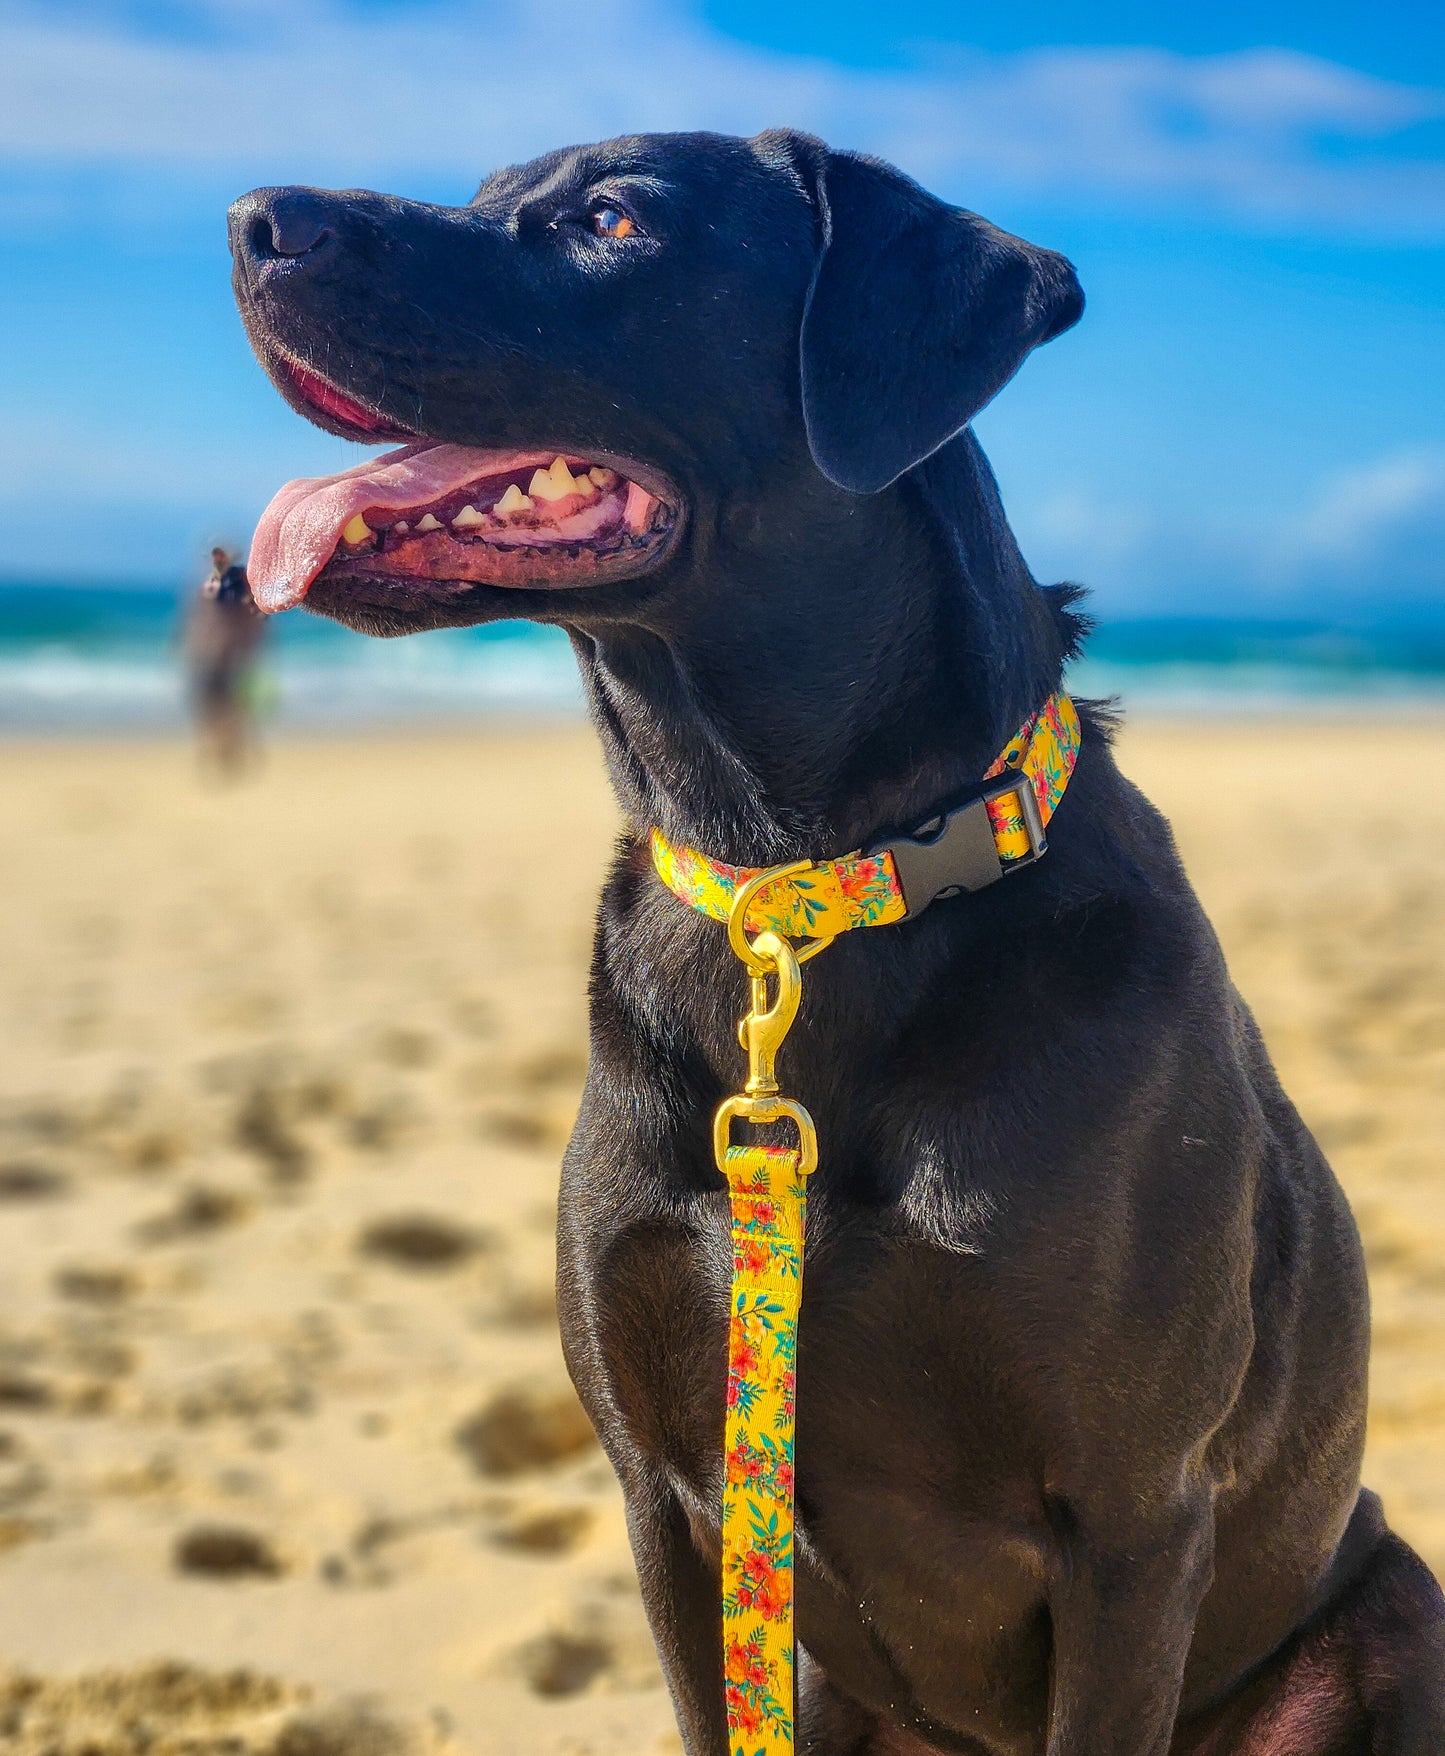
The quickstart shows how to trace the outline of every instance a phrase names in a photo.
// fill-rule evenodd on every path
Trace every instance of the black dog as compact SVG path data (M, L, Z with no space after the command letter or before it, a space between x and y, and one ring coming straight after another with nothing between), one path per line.
M295 407L337 433L407 442L393 462L282 491L258 534L251 575L264 607L301 602L376 634L518 616L562 625L572 638L629 827L603 896L592 977L592 1067L562 1181L559 1289L569 1367L624 1487L642 1588L689 1752L724 1756L718 1554L729 1240L727 1197L709 1151L709 1115L738 1082L741 975L721 928L663 890L647 863L648 828L738 865L839 855L966 799L1012 731L1054 691L1080 632L1069 587L1039 588L1017 550L968 422L1037 346L1076 321L1083 302L1070 264L939 202L889 167L780 131L746 141L707 135L644 137L558 153L489 178L470 207L451 210L358 191L259 190L232 211L236 290L255 349ZM811 1190L798 1429L799 1746L820 1756L1186 1756L1440 1756L1445 1749L1445 1602L1359 1481L1368 1343L1365 1275L1354 1225L1330 1171L1281 1089L1159 817L1115 769L1103 716L1086 711L1083 750L1041 862L893 927L845 935L808 969L804 1017L785 1051L786 1083L816 1115L824 1153Z

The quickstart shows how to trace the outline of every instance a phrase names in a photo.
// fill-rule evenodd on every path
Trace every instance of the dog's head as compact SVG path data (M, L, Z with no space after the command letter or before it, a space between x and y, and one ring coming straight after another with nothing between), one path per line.
M846 517L952 438L1013 374L1029 350L1077 321L1083 300L1070 264L939 201L891 167L789 132L770 132L749 141L704 134L642 136L562 151L491 176L466 208L447 208L354 190L260 189L236 203L230 219L236 295L256 353L291 404L321 426L352 439L398 441L401 448L336 478L291 483L277 495L257 532L249 570L258 604L271 611L303 602L376 633L518 616L573 622L622 619L690 583L728 547L759 550Z

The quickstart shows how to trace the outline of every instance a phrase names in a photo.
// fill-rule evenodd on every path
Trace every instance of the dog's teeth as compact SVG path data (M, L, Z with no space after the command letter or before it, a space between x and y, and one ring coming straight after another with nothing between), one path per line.
M589 473L574 478L575 491L587 500L597 498L599 491L598 486L593 482Z
M419 533L428 533L442 530L443 526L432 514L427 513L417 522L416 529Z
M549 502L557 501L577 492L577 485L564 458L559 455L548 470L537 469L529 486L529 493L533 498Z
M605 492L610 490L616 486L619 479L615 471L601 467L593 467L587 471L588 478L598 489Z
M351 546L360 545L370 540L374 534L362 515L357 514L346 524L341 533L341 542Z
M400 521L392 527L393 533L399 535L404 535L409 533L410 529L409 523L405 521Z
M469 504L463 507L450 521L453 529L471 529L481 525L485 522L484 515L479 512L476 507Z
M532 499L521 491L517 484L512 483L493 509L497 514L505 515L520 511L532 509L533 503Z

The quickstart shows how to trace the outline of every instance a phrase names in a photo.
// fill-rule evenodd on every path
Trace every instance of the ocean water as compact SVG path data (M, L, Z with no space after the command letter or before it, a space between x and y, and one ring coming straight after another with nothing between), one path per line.
M1184 713L1268 713L1303 706L1320 711L1445 709L1445 615L1412 623L1373 627L1228 619L1163 619L1103 622L1069 680L1080 695L1117 696L1125 708ZM281 725L300 728L451 719L501 714L578 714L582 703L569 644L560 633L520 623L387 640L373 640L302 612L271 623L264 665L266 711ZM0 583L0 731L12 735L177 728L185 720L185 690L177 643L181 602L169 590Z
M1080 696L1117 697L1122 705L1154 712L1239 714L1285 712L1304 707L1313 712L1437 711L1445 707L1445 614L1431 613L1373 624L1279 621L1237 617L1137 619L1101 622L1088 641L1084 657L1071 669L1070 684Z
M583 709L571 648L561 633L518 623L386 640L359 635L318 617L296 611L271 621L261 664L261 697L267 717L294 728L449 719L499 713L577 714ZM186 693L179 644L183 602L172 590L0 584L0 733L169 729L185 723Z

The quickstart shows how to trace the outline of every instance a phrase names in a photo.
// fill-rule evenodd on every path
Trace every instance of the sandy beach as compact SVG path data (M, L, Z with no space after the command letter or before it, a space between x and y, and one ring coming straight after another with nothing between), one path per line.
M616 822L591 736L582 726L520 727L281 744L255 781L227 791L201 786L188 750L171 742L8 744L0 764L0 1748L47 1756L645 1756L679 1749L634 1585L616 1488L566 1383L551 1297L556 1172L585 1069L584 990L594 897ZM1122 764L1173 819L1184 855L1292 1095L1332 1158L1358 1213L1372 1264L1376 1340L1367 1478L1438 1573L1445 1566L1445 798L1403 763L1419 723L1138 723L1121 735Z

